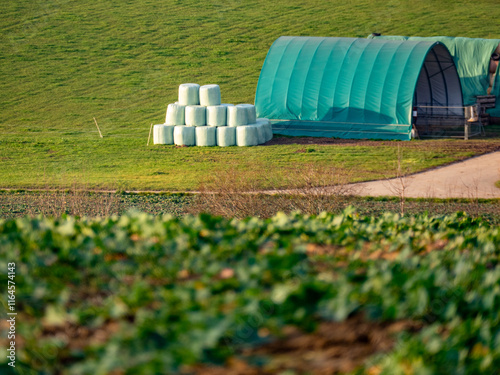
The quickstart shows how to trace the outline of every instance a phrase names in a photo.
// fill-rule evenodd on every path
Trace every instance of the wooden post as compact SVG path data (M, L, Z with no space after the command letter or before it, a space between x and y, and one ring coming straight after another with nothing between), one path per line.
M153 127L153 124L151 123L149 134L147 144L148 147L149 145L150 139L152 127Z
M102 134L99 127L95 117L93 118L99 133L100 137L103 138Z
M469 122L465 122L464 136L464 140L468 140L469 138L469 134L470 126Z

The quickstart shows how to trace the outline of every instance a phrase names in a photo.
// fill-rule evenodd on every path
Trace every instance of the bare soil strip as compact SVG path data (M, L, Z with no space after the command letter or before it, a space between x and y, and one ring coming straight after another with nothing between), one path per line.
M314 333L305 333L294 327L288 327L283 338L255 348L245 350L238 356L230 358L224 366L199 365L184 369L180 374L207 375L263 375L283 374L291 370L295 373L316 375L348 373L363 365L369 357L377 353L389 352L393 348L395 335L403 331L416 332L423 327L420 323L404 320L389 322L373 322L365 319L360 315L349 318L343 322L322 322ZM263 366L257 366L250 364L258 359L262 360ZM369 370L378 375L377 369L373 367Z

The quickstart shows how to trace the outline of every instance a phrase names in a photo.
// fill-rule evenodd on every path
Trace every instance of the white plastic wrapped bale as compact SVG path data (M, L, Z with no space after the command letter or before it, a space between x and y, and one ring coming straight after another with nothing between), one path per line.
M227 106L222 105L218 105L216 106L210 106L206 107L206 113L207 119L206 121L208 126L226 126L227 124Z
M170 145L174 143L173 138L173 136L174 126L162 124L157 124L159 125L154 125L153 130L153 143L156 144Z
M169 104L167 108L165 124L170 125L185 125L185 107L186 106L177 104L173 103L175 104Z
M248 125L244 126L240 126L236 127L236 142L238 146L254 146L258 145L258 136L257 127L253 125Z
M206 107L198 105L190 105L185 107L185 124L188 126L206 126Z
M239 126L246 125L248 124L248 120L247 111L245 107L235 106L228 106L227 109L227 126L234 127Z
M199 93L200 85L193 83L188 83L179 85L179 96L178 101L180 105L200 105L199 97Z
M224 126L226 127L217 127L217 145L221 147L225 147L234 146L236 145L236 127L230 127Z
M259 124L270 124L270 120L266 118L258 118L257 120L256 118L256 123Z
M265 131L264 126L263 124L253 124L248 126L254 126L257 130L257 134L258 144L264 144L266 141L266 135Z
M252 104L238 104L237 107L241 107L246 109L247 111L247 118L248 124L255 124L256 122L256 110L254 105Z
M215 106L221 104L221 94L219 85L215 84L211 84L209 85L205 85L200 87L199 93L200 105L205 106Z
M269 119L265 118L258 118L256 121L257 124L262 124L265 131L266 142L272 139L273 137L272 126Z
M173 134L174 142L176 145L183 146L193 146L196 144L195 137L195 127L183 126L175 126Z
M268 124L267 124L265 128L267 132L267 138L266 142L267 142L273 139L273 135L272 124L270 123Z
M211 126L206 126L202 127L197 127L195 128L196 136L196 145L199 146L216 146L216 129L218 128Z

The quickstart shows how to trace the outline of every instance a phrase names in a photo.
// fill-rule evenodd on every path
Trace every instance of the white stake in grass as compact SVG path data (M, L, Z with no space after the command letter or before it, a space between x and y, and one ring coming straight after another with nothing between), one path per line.
M152 129L153 125L151 122L151 124L149 134L147 144L147 146L149 146L151 134Z
M99 127L95 117L93 118L99 133L100 137L103 138L102 134Z

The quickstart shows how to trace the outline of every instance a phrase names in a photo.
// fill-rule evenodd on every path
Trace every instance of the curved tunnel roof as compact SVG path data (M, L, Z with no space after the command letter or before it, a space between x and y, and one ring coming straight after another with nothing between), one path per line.
M489 84L489 67L491 54L495 52L500 52L500 39L489 39L458 37L437 36L433 37L382 36L375 36L371 35L367 38L394 40L426 41L443 43L449 50L454 60L461 81L464 105L475 105L477 95L486 95ZM495 73L495 81L492 92L497 98L497 103L500 98L500 75ZM500 106L498 108L490 109L487 111L495 117L500 117Z
M279 37L269 50L258 81L255 102L258 116L270 118L274 123L275 132L283 134L322 136L346 138L410 139L412 108L415 98L431 97L435 105L450 106L462 106L461 86L453 59L445 46L438 42L349 38L315 37Z

